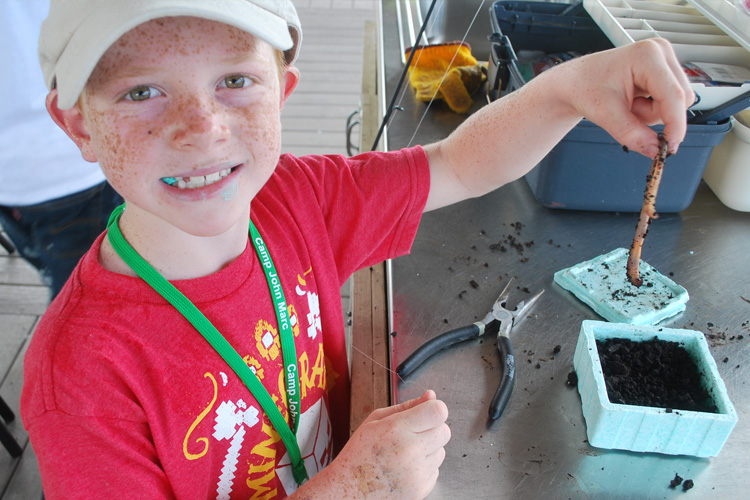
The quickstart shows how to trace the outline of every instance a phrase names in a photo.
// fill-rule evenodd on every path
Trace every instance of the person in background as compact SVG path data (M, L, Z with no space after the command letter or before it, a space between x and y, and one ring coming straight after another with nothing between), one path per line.
M51 299L56 296L83 254L88 250L95 239L105 228L110 212L123 201L106 181L98 164L84 161L79 150L50 118L45 106L47 92L39 65L37 50L40 26L49 9L49 0L0 0L0 61L0 200L0 225L20 254L39 271L42 281L49 287Z

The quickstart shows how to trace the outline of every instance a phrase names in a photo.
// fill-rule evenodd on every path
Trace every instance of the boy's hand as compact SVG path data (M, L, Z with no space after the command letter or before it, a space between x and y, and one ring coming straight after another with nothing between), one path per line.
M422 397L393 406L374 411L354 433L337 458L325 469L299 490L300 498L317 498L318 493L328 492L328 498L365 499L423 499L431 492L438 478L438 469L445 457L444 447L450 439L450 429L445 423L448 416L447 406L437 399L434 391L427 391Z
M655 133L646 126L664 122L664 135L669 144L669 153L675 153L687 130L686 109L694 103L695 95L671 45L663 39L654 38L609 51L594 54L576 61L569 68L559 67L567 70L568 75L561 79L561 83L569 82L575 86L566 89L569 101L578 114L586 117L606 130L620 143L651 158L658 154L658 140ZM575 74L588 76L575 78Z

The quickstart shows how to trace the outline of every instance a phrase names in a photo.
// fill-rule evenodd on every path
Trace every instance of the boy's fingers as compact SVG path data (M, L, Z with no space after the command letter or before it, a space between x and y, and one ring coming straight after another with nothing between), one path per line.
M446 456L446 452L444 447L440 447L440 448L432 452L425 457L424 462L425 466L436 469L440 467L444 461Z
M447 419L448 415L448 409L444 402L437 400L428 400L404 411L400 414L402 425L409 431L415 433L421 433L437 427L444 423Z
M399 411L403 411L423 403L430 400L436 400L437 396L433 390L426 390L423 395L418 398L413 399L402 403L398 405Z
M434 391L428 389L421 397L409 400L398 404L383 408L380 408L374 411L370 416L371 419L378 420L385 418L393 414L407 410L426 401L436 399L436 395Z
M633 101L631 110L625 107L617 95L609 95L609 101L602 99L600 109L606 110L607 116L593 116L592 121L603 126L612 136L616 140L630 150L638 152L650 158L654 157L658 152L659 141L656 132L647 125L665 122L664 136L670 142L670 153L676 152L678 145L683 140L687 130L686 113L686 107L682 106L681 100L669 99L662 99L656 95L650 99L643 97L636 97Z
M682 92L681 95L687 96L683 100L679 101L673 98L671 99L658 96L654 96L654 107L661 120L665 125L663 133L665 138L669 144L669 153L673 154L677 151L679 144L683 141L687 131L687 109L692 103L694 99L694 93L689 88L687 92Z
M636 98L633 104L633 112L646 123L656 123L660 122L665 124L664 135L670 144L669 151L674 154L687 132L687 121L686 110L694 101L695 95L690 86L689 81L675 55L672 46L666 41L653 39L642 45L644 49L656 49L644 53L644 59L648 53L651 57L633 76L635 86L644 89L649 93L650 99ZM658 144L652 135L646 155L650 157L654 156L658 150Z
M602 105L602 109L607 109L609 114L607 118L606 126L600 123L615 140L629 149L643 154L647 156L653 156L649 151L658 149L658 139L656 133L643 123L641 118L629 110L623 108L621 103L617 102L612 102L610 106Z
M435 469L428 477L421 481L417 484L413 484L412 487L413 498L418 499L424 499L431 493L435 486L437 482L439 475L438 469Z
M665 123L663 134L669 144L669 154L675 154L687 131L686 108L681 103L677 104L674 100L660 101L655 98L651 100L642 99L634 103L633 112L646 124ZM654 134L653 131L642 136L641 141L646 141L647 147L646 151L639 151L651 158L658 153L658 140L654 139Z
M651 158L658 153L658 136L648 125L664 123L664 134L670 145L670 152L674 153L687 132L687 108L693 103L695 96L670 44L663 40L649 39L632 44L622 51L622 59L618 62L622 67L605 67L610 73L623 76L611 87L600 87L595 105L588 107L589 119L606 129L617 141L631 149ZM618 70L628 70L622 74ZM591 58L598 64L602 62Z
M440 449L447 445L451 437L451 431L447 424L443 424L419 433L419 437L422 441L428 454Z

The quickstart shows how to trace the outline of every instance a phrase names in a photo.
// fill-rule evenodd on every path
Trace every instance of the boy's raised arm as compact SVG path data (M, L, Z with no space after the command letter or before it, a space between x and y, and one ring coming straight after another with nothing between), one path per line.
M601 126L628 149L653 157L658 149L658 137L647 125L665 123L664 134L670 145L670 153L675 153L687 130L686 110L694 101L695 96L670 44L662 39L650 39L620 48L593 54L569 61L541 74L517 91L483 108L468 119L446 139L425 147L430 162L431 184L426 210L431 210L472 197L480 196L522 176L532 168L584 117Z

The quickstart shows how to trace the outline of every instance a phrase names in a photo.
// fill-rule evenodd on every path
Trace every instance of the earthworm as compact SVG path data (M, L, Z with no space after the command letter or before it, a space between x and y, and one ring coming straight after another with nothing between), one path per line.
M668 144L664 137L660 134L659 138L660 142L658 154L654 157L650 171L646 179L646 186L643 203L640 214L640 218L636 228L635 236L631 246L627 263L627 277L630 283L639 288L643 282L639 272L640 257L642 246L648 231L648 227L652 219L658 218L655 209L655 202L667 154Z

